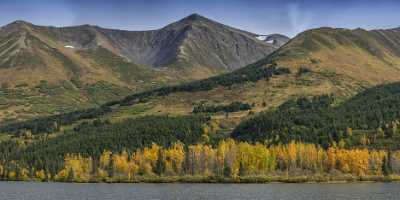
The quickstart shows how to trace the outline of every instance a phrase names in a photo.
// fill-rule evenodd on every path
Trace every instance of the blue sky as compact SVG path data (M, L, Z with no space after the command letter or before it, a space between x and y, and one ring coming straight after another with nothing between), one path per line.
M367 29L390 28L400 26L400 1L390 0L338 0L334 1L326 0L234 0L227 1L215 0L87 0L0 0L0 26L16 20L23 20L42 25L65 26L84 24L95 24L103 27L134 30L140 30L157 29L182 18L192 13L197 13L228 25L261 34L276 33L281 33L292 36L304 30L324 26L348 28L363 28Z

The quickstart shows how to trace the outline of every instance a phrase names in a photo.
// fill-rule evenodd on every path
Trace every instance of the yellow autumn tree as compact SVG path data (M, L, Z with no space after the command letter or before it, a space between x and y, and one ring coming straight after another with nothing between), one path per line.
M220 141L222 142L219 142L216 152L216 174L220 176L223 176L223 174L225 167L225 156L227 148L226 142L224 141Z
M373 174L377 175L381 175L383 174L382 170L383 168L384 160L387 159L387 154L385 151L381 150L372 150L371 152L370 150L369 160L370 170Z
M151 147L147 147L142 150L137 150L134 154L133 159L135 162L139 167L139 173L143 175L154 175L154 169L156 169L156 166L158 159L160 148L157 144L153 143Z
M55 180L58 181L67 181L68 177L69 177L69 173L68 169L64 168L60 170L54 177Z
M352 150L340 149L337 152L338 168L341 171L347 173L351 173L359 176L368 174L369 166L369 151L366 149L356 149Z
M191 145L188 147L187 158L187 168L190 175L200 175L202 174L202 170L201 157L203 149L203 145L199 144L195 145Z
M226 141L226 149L224 159L225 159L224 163L225 163L224 175L227 176L229 176L235 178L239 175L240 163L240 162L238 159L238 148L234 140L230 139Z
M46 180L47 176L46 178L46 174L44 170L42 169L40 170L39 170L35 172L35 176L38 180L42 181Z
M390 159L391 167L391 171L392 169L393 173L400 174L400 151L393 151L395 152L391 152L390 158L387 159Z
M99 165L100 165L99 167L103 169L107 169L109 167L111 159L112 152L107 150L104 150L102 154L99 159Z
M4 174L4 168L0 163L0 176L1 178Z
M327 155L326 170L329 172L335 169L336 169L337 165L337 159L336 152L336 148L332 147L329 147L327 151Z
M246 175L250 175L254 174L256 168L253 163L255 159L252 155L252 150L251 145L246 142L242 142L238 144L239 148L239 153L238 157L239 163L239 171L241 176Z
M25 180L23 181L29 180L29 170L27 168L21 167L19 170L18 176L19 180Z
M177 175L183 174L182 173L183 163L185 159L185 153L183 143L179 142L174 144L169 148L164 150L164 163L166 174Z
M234 177L239 175L243 176L244 175L255 175L266 174L276 169L276 158L274 150L268 149L265 145L258 143L252 145L246 142L242 142L237 145L237 156L235 164L232 168L234 173L230 175Z
M92 158L90 157L85 158L78 154L67 154L64 159L64 168L57 174L56 179L66 181L66 180L71 181L87 181L89 180L91 176L92 164Z
M17 176L17 173L14 171L12 170L8 172L8 179L11 180L16 180Z
M216 167L216 151L211 146L205 145L203 148L202 159L203 167L204 165L203 175L208 176L215 175Z
M112 157L112 166L114 178L115 177L119 179L128 178L129 172L128 154L125 150L118 154L113 154Z
M287 146L287 154L289 162L289 168L296 168L297 166L297 148L298 150L297 146L298 146L295 141L290 142Z

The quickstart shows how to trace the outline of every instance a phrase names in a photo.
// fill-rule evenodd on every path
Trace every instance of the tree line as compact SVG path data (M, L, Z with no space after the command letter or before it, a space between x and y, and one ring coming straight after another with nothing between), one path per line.
M2 162L0 166L0 178L6 180L30 180L53 181L74 181L78 182L95 181L121 181L126 182L138 180L142 177L167 177L186 176L209 177L227 177L233 179L249 176L287 176L298 173L309 174L350 174L356 176L382 176L400 173L400 151L393 151L358 149L345 149L335 144L326 149L314 144L300 143L293 141L284 145L267 145L259 143L252 144L245 142L236 142L231 139L222 141L214 147L209 145L200 143L187 146L179 141L165 148L154 143L151 146L135 150L128 150L116 151L104 150L99 157L79 154L67 154L63 157L64 161L62 167L54 173L36 166L22 164L18 161Z
M195 113L208 113L227 112L236 112L240 111L251 110L252 106L250 104L237 101L236 101L226 105L210 105L202 104L195 106L192 112Z

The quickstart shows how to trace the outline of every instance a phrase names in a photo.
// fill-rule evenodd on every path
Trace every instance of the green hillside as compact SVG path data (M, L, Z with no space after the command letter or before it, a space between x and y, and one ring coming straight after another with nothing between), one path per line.
M269 141L273 143L287 142L294 140L317 143L328 146L334 142L338 143L345 140L347 147L362 146L386 149L398 149L400 142L400 132L398 129L400 114L400 82L391 84L379 86L369 89L336 106L335 107L334 98L329 96L323 96L311 98L300 98L288 101L283 104L274 111L264 112L241 123L232 133L232 137L239 140L254 141Z
M61 126L70 125L84 119L95 119L103 116L107 114L112 113L116 106L121 107L127 107L131 105L143 103L150 100L152 98L160 96L160 97L179 92L185 92L208 91L218 87L224 86L227 87L235 84L247 82L255 82L261 79L268 79L275 76L282 76L291 72L287 69L278 67L274 65L269 65L264 68L255 68L258 64L254 64L234 72L219 76L203 80L175 86L170 86L139 93L128 96L122 100L109 102L101 106L101 107L62 114L14 123L10 123L0 127L0 132L17 133L22 133L25 131L29 131L34 134L47 133L51 133L58 130Z

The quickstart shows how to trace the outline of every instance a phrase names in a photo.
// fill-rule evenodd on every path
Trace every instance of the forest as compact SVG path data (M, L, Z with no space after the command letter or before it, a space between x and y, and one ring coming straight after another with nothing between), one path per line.
M231 139L221 141L215 146L200 143L192 145L186 145L178 141L167 147L160 146L154 143L151 146L135 150L110 151L105 149L98 158L86 155L70 153L65 155L62 167L55 172L33 166L26 166L14 160L0 164L0 178L4 180L28 180L51 181L86 182L133 182L150 180L157 181L195 180L207 182L223 179L235 182L243 182L255 180L272 181L277 177L287 177L279 180L297 181L289 178L299 173L313 175L322 180L329 180L330 176L338 177L342 176L347 180L359 180L359 178L380 178L389 177L389 180L397 180L400 172L400 151L393 151L358 149L346 149L334 144L327 149L314 144L300 143L293 141L284 145L267 145L259 143L251 144L244 142L236 142ZM187 179L173 179L181 176Z
M118 152L124 149L133 150L149 146L153 143L163 146L169 146L173 143L180 141L186 144L194 144L200 141L202 137L204 124L208 121L208 117L200 115L177 117L155 116L151 116L135 119L130 119L111 124L107 121L96 120L92 122L83 122L72 130L65 130L61 135L54 137L50 134L36 136L31 134L27 134L22 137L0 143L0 161L7 161L18 160L20 164L37 168L45 169L52 173L58 171L64 161L63 157L68 154L79 154L83 156L91 156L95 158L99 157L104 149ZM25 142L31 140L34 142Z
M301 98L290 100L283 104L275 110L261 113L239 124L232 133L232 137L238 140L255 142L268 140L277 143L286 143L292 140L319 144L326 148L333 142L346 142L349 148L362 145L380 149L400 149L400 129L398 129L400 116L400 83L394 83L369 89L338 105L334 106L334 98L328 95L310 98Z
M251 110L252 106L250 104L236 101L234 102L233 102L228 105L211 105L201 104L197 106L194 107L193 112L194 113L211 113L224 112L228 113L231 112L235 112L247 110Z

